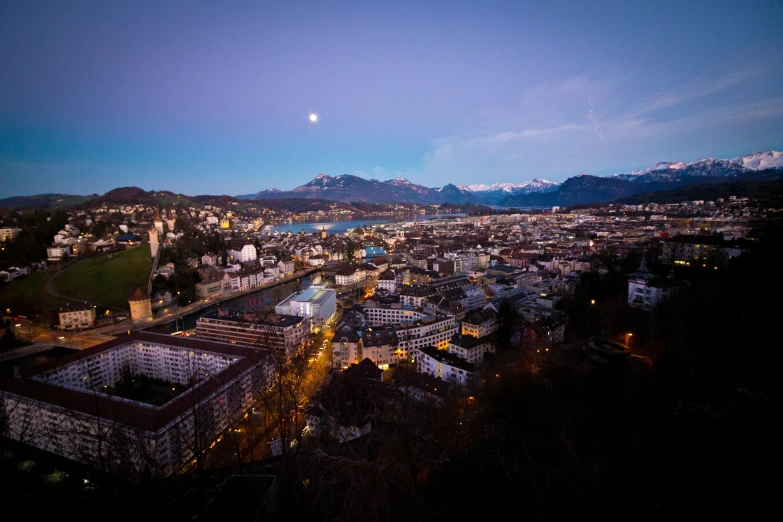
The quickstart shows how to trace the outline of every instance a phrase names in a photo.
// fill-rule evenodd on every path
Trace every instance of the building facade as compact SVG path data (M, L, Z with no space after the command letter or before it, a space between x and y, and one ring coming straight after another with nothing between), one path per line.
M136 332L59 359L54 367L44 371L36 370L24 378L8 378L1 383L0 404L6 419L6 436L19 442L113 473L126 475L134 473L155 476L170 476L211 444L255 403L258 391L268 388L271 378L270 363L257 350L147 332ZM168 382L185 390L162 405L125 398L112 392L125 374Z

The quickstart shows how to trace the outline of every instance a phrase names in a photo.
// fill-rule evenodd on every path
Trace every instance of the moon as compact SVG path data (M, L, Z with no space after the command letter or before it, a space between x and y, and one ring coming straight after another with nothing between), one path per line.
M314 113L309 114L309 118L310 122L314 123L317 122L318 118L318 115Z

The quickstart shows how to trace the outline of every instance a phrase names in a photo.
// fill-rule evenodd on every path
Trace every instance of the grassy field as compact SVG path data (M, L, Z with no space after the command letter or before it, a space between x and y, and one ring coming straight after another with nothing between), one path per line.
M53 286L58 293L75 299L79 299L102 305L125 309L129 307L127 299L138 286L146 291L152 263L147 245L141 245L134 248L116 253L95 258L82 260L67 268L55 278Z
M45 288L47 273L39 272L29 276L15 280L0 288L0 310L11 309L13 314L38 314L43 313L47 306L55 306L57 301L46 293Z

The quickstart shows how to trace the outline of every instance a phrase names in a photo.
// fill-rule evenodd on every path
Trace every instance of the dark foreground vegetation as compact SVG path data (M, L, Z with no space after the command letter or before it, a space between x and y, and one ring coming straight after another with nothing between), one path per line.
M24 466L23 449L3 461L3 502L39 516L78 511L80 519L101 519L109 512L114 520L191 520L195 514L202 520L515 520L604 519L665 520L736 515L751 519L775 506L781 457L781 343L778 325L781 282L772 269L783 234L777 224L764 231L756 247L724 270L692 270L678 274L691 280L689 288L648 315L625 308L625 273L638 265L639 258L605 260L614 269L601 278L587 274L573 296L564 303L572 319L565 344L547 351L523 344L498 353L482 372L483 386L471 397L449 397L441 407L425 405L361 376L335 376L320 398L323 408L350 423L372 422L371 433L344 444L329 436L312 437L265 463L135 485L115 478L97 477L100 488L36 482ZM598 334L617 339L632 330L631 348L636 356L620 367L590 364L581 348L588 335ZM275 511L268 510L268 485L259 476L277 474ZM234 486L218 487L232 473ZM396 369L403 383L408 370Z

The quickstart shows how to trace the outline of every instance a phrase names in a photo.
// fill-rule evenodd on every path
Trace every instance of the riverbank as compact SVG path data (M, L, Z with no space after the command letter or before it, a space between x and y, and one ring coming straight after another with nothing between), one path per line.
M286 277L278 279L270 283L214 297L201 300L197 302L178 308L175 312L171 312L162 316L146 322L133 324L129 329L134 330L141 330L156 326L164 325L173 322L182 316L191 314L223 302L294 281L319 271L321 269L316 267L309 269L303 270ZM112 328L118 329L116 325Z

